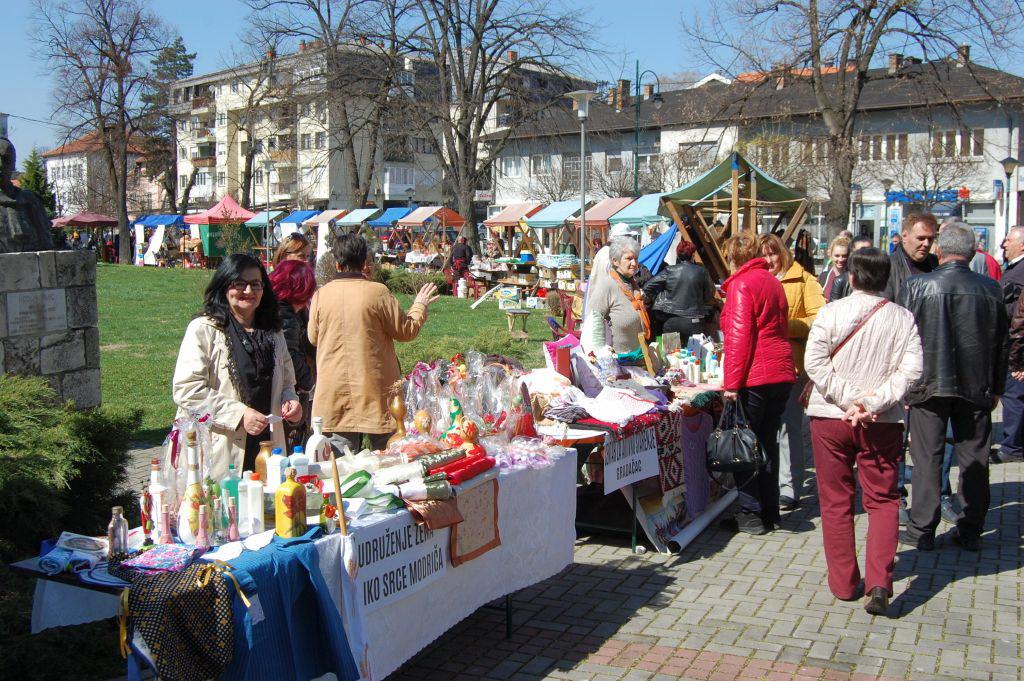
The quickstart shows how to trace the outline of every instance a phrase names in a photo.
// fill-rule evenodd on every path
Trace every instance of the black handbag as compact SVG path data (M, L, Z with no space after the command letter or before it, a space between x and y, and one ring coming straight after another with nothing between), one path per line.
M750 428L740 399L727 401L715 430L709 435L706 446L706 467L712 478L721 485L728 488L715 474L740 474L752 479L760 469L768 465L763 448L756 435Z

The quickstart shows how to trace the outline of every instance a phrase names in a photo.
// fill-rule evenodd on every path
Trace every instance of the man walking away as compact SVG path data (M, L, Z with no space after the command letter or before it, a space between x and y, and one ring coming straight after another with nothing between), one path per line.
M937 219L931 213L916 213L908 215L903 224L900 243L890 255L891 268L887 286L883 295L890 301L896 301L902 283L910 276L932 272L938 265L936 256L930 253L932 245L935 240L938 229Z
M1024 383L1011 375L1007 375L1006 388L1001 401L1003 431L997 458L998 462L1017 461L1024 460ZM1001 245L1005 270L1002 282L1002 289L1008 317L1013 318L1024 284L1024 242L1024 225L1016 225L1009 230Z
M947 226L938 237L939 268L932 273L908 278L901 287L897 302L913 313L921 336L924 358L924 372L907 392L914 498L907 529L900 536L900 542L924 550L934 550L934 534L940 518L940 475L947 425L951 420L955 452L960 472L958 489L963 501L963 515L949 535L952 542L967 550L978 551L989 503L988 444L991 433L991 411L1003 390L1007 369L1008 320L999 285L989 278L970 271L968 264L975 253L975 234L966 224L958 223Z

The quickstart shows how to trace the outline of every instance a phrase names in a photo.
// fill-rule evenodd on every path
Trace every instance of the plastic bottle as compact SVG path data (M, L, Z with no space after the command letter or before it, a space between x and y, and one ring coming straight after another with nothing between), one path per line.
M250 478L246 493L246 497L244 501L245 511L248 517L248 535L257 534L265 530L264 489L263 483L258 474L253 473Z
M294 467L288 467L286 471L286 480L280 485L275 494L275 531L278 536L289 538L301 536L306 530L306 498L304 486L295 481L296 471Z
M223 501L223 507L227 509L227 500L229 496L234 499L237 508L239 500L239 488L240 478L234 464L229 464L227 473L221 481L221 486Z
M288 457L284 456L281 448L273 448L271 456L267 459L266 468L265 486L269 492L276 492L276 491L285 478L285 471L289 464ZM259 478L264 479L262 473Z
M313 433L307 441L305 449L311 463L322 462L327 461L329 456L331 456L331 448L327 439L323 434L323 417L312 417L312 427Z
M290 462L290 466L296 469L296 478L302 477L309 474L309 458L305 455L304 448L301 446L297 445L293 447L293 452L289 460Z
M273 445L272 441L268 440L260 442L260 448L255 460L253 472L258 473L261 479L267 481L267 462L272 454Z
M124 554L128 552L128 524L123 515L123 507L116 506L112 508L112 518L108 526L108 558L111 558L117 554Z

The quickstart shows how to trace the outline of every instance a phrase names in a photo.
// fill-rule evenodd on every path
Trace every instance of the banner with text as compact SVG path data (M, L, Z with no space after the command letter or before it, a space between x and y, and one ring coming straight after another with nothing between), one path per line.
M449 530L432 531L415 523L410 513L400 513L382 522L356 530L354 534L355 556L358 566L355 582L357 603L366 613L411 594L440 577L447 568Z
M611 439L610 435L606 437L603 460L604 464L604 491L606 495L634 482L654 476L659 474L656 428L647 428L623 439Z

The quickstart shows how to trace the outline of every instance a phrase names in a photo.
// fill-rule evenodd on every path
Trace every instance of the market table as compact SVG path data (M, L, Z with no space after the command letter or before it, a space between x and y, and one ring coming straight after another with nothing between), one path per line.
M320 569L331 598L344 622L348 643L364 680L382 679L442 634L483 605L555 575L573 561L575 501L575 451L558 449L551 466L534 469L502 470L495 476L485 476L466 485L462 492L497 481L496 523L501 544L453 566L447 552L450 529L416 533L410 513L404 509L351 521L348 535L332 534L315 540ZM116 597L90 586L50 582L40 578L33 610L33 632L57 625L105 619L116 614ZM388 537L415 536L401 551L388 551ZM22 571L30 568L31 561L22 561ZM441 562L437 562L437 550L443 548Z

